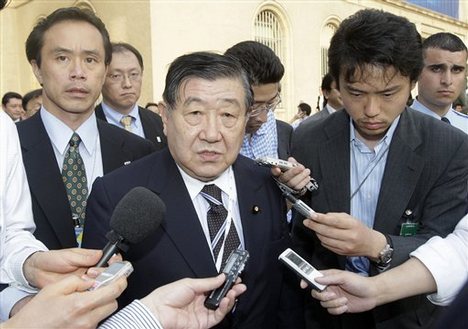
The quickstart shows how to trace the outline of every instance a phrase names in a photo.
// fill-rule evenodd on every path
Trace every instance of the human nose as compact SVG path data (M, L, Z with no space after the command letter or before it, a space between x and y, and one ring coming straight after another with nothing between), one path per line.
M86 74L84 69L83 64L80 60L75 60L72 62L72 66L71 70L70 75L72 79L84 79L86 78Z
M443 72L441 78L441 84L448 86L452 84L452 72L449 70L447 70Z
M217 117L212 115L208 115L205 119L204 121L201 138L209 142L214 142L219 140L221 135L220 132L220 124L217 119Z
M124 88L131 88L132 86L132 82L128 74L123 74L122 79L122 84Z
M377 97L369 96L366 101L364 110L364 114L368 117L374 117L378 115L380 111L380 102L378 98Z

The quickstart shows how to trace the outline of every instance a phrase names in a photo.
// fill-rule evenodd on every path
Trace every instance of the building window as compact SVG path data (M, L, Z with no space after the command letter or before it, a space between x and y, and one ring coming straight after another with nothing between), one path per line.
M257 16L255 22L255 41L259 42L271 48L275 53L283 62L284 54L284 33L278 18L274 12L270 10L262 10Z
M276 12L270 9L263 9L257 15L254 24L254 40L267 46L272 49L277 56L278 56L285 68L285 73L281 81L281 95L282 101L277 108L275 112L277 118L286 119L285 109L290 108L291 101L289 79L287 67L285 31L282 21Z
M337 29L338 25L333 22L329 22L322 28L322 32L320 40L321 47L321 72L322 78L327 72L328 74L328 49L332 38Z

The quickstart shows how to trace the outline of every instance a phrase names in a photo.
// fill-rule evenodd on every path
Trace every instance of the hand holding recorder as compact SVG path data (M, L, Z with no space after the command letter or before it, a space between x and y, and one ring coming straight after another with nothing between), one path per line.
M288 186L299 193L305 193L305 189L312 191L319 189L316 180L310 177L310 170L306 168L291 157L286 162L285 160L268 157L262 157L255 160L258 165L265 166L272 168L272 175L282 183Z

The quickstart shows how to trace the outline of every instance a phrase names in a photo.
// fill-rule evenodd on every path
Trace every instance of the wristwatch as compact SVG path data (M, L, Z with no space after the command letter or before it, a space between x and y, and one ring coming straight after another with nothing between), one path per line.
M392 242L389 236L385 234L386 239L387 243L384 247L379 253L378 260L376 263L377 268L381 271L382 271L386 270L390 265L391 260L392 261L393 252L394 250L392 246Z

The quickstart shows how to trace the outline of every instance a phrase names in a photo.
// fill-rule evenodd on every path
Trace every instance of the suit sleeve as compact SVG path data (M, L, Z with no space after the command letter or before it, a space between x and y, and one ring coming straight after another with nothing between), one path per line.
M83 248L98 249L102 249L107 243L106 233L110 230L110 220L114 207L109 200L109 198L103 182L102 178L97 178L93 185L92 191L88 199L86 210L86 217L83 236L82 246Z

